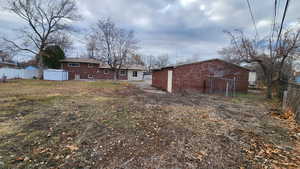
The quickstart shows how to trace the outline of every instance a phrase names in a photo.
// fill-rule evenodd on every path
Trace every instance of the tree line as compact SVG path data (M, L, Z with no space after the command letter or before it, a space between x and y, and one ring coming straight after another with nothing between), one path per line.
M71 25L72 22L80 20L82 16L78 15L76 0L42 0L17 0L13 1L8 1L5 9L16 15L26 23L25 27L20 28L15 33L19 35L17 39L11 39L3 36L0 45L1 49L0 56L1 60L9 60L13 54L21 52L31 53L38 64L39 70L39 78L42 78L42 72L45 66L53 68L59 68L59 60L65 58L65 54L72 46L72 41L70 37L74 31ZM169 59L168 55L155 56L141 56L136 52L139 47L138 45L138 41L135 37L134 31L120 28L109 18L98 19L97 24L90 27L90 32L86 37L85 41L87 51L86 55L90 58L96 59L110 66L110 68L114 71L115 79L117 78L118 72L125 64L139 64L146 65L149 70L155 67L161 67L169 64Z
M268 35L261 39L245 34L242 30L226 31L225 32L230 38L230 46L226 47L219 51L220 55L223 55L225 60L233 63L240 64L246 63L251 65L258 73L261 80L267 89L266 98L272 98L274 94L280 97L282 96L282 89L287 82L293 77L293 68L296 61L300 59L300 28L287 28L282 31L278 38L274 37L276 33L276 28L274 33Z

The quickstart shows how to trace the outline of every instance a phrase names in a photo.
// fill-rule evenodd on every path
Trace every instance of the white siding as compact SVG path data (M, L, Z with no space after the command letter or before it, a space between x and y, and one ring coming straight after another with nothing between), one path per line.
M251 85L255 85L256 83L256 81L257 77L256 72L249 72L249 84Z
M68 80L68 72L64 71L64 70L48 69L49 70L44 70L43 74L44 80L60 81Z
M134 70L128 70L128 80L131 81L136 81L143 80L143 75L144 71L137 71L137 77L133 77L133 74Z
M28 70L22 69L6 68L0 68L0 77L5 76L7 77L7 79L21 78L22 79L32 79L33 77L37 77L38 75L38 71L36 70Z
M172 85L173 77L173 72L174 71L170 70L168 72L168 78L167 87L167 91L170 93L172 93L172 87L173 83Z

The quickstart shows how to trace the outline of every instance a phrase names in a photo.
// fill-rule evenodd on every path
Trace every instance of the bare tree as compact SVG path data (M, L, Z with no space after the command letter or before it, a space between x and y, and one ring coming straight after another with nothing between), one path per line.
M2 50L0 50L0 62L4 62L9 61L12 59L11 55L10 55L6 52Z
M169 54L165 54L157 56L149 55L143 57L143 61L146 66L148 71L151 72L152 69L159 68L166 66L170 64L170 59L168 55Z
M11 51L11 47L9 45L8 46L6 42L0 39L0 61L4 62L7 61L11 61L15 55L15 53L12 49Z
M48 44L48 46L58 46L65 52L63 53L67 53L70 49L72 49L73 42L69 34L65 32L59 32L55 33L51 36L49 37L49 41L53 43L52 44Z
M155 66L155 57L152 55L146 55L148 56L144 56L143 59L144 62L148 72L152 72L151 71Z
M12 46L15 50L29 52L35 55L38 61L39 65L39 78L42 78L42 74L43 66L42 56L46 47L54 44L58 42L56 36L63 31L70 30L68 24L70 21L80 18L76 13L76 0L15 0L13 1L8 1L8 10L16 15L23 20L26 24L25 28L20 29L18 33L21 33L23 38L16 40L12 40L5 38L3 39Z
M226 47L228 48L223 48L220 50L218 52L219 55L223 56L223 59L228 62L238 64L240 63L239 57L237 52L236 51L234 47Z
M92 33L90 36L89 34L86 38L87 41L86 46L87 54L89 58L91 58L96 59L98 54L99 50L97 46L97 36L93 35Z
M140 54L132 53L134 54L130 54L128 58L126 63L128 64L143 65L144 67L145 63L141 55Z
M105 63L110 66L110 67L114 73L114 79L116 80L118 77L118 73L120 69L122 69L127 59L129 54L135 53L135 51L137 48L137 42L134 37L134 32L119 28L109 19L103 19L98 21L96 28L93 29L94 35L97 39L97 47L100 53L96 58Z
M272 90L277 83L286 79L288 75L291 71L291 67L292 63L295 59L300 58L298 54L300 46L300 30L294 30L290 29L285 31L280 37L279 41L275 41L272 37L258 41L254 39L248 38L242 31L238 30L231 32L226 32L231 38L231 45L228 49L224 49L220 52L225 56L230 56L235 62L240 63L254 63L259 65L263 73L264 77L267 87L267 98L272 98Z
M155 65L154 63L155 66L160 68L166 66L170 64L170 62L169 55L167 54L163 54L165 55L161 55L155 58Z

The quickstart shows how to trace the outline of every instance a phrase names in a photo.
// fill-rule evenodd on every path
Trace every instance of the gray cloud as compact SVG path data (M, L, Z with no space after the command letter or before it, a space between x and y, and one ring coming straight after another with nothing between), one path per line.
M223 30L231 30L236 28L240 28L249 33L255 33L253 28L246 1L229 0L153 0L103 0L99 1L91 0L78 0L79 12L83 15L83 20L72 24L80 31L74 35L77 43L75 44L77 49L75 53L79 53L84 50L83 37L91 25L95 24L98 19L109 17L116 22L118 26L135 31L137 37L140 41L140 53L145 54L152 54L156 55L160 54L167 53L176 60L191 57L195 55L205 58L209 58L218 57L217 51L228 44L228 38L224 35ZM273 14L273 1L251 1L260 36L264 36L271 30L270 26ZM286 26L297 23L300 17L298 11L300 7L300 1L291 1L286 22ZM9 35L13 36L12 32L6 30L11 28L20 26L17 20L10 15L10 19L2 16L3 12L0 12L0 29L1 33L8 32ZM284 2L281 3L280 11L283 11Z

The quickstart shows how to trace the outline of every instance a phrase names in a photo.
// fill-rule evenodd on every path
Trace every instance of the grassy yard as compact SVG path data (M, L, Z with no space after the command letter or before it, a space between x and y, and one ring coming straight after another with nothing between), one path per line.
M231 168L300 168L300 149L299 145L300 135L299 126L289 120L285 120L273 114L268 108L269 104L259 95L240 95L234 98L228 98L198 94L186 95L149 94L125 82L98 81L94 82L69 81L65 82L53 82L34 80L16 80L0 84L0 168L66 168L86 169L93 168L122 169L145 168Z

